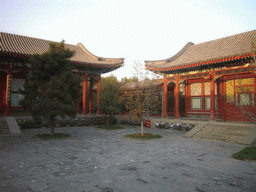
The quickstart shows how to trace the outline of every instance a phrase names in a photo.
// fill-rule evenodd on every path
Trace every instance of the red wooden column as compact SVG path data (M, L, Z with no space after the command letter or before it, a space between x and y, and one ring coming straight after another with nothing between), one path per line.
M221 79L223 78L220 78L219 83L218 99L218 106L219 114L223 117L223 121L225 121L224 110L223 111L224 105L224 96L225 94L224 89L224 85L223 87L224 81Z
M186 80L185 85L185 117L187 117L187 113L190 106L189 103L189 89L188 80Z
M174 93L174 104L175 102L174 107L175 107L174 110L175 118L178 119L179 119L179 106L180 108L179 103L180 97L179 99L180 95L180 92L179 94L180 90L179 91L180 87L179 85L180 81L180 76L178 75L177 74L176 79Z
M164 77L164 88L163 103L163 118L167 118L167 104L168 106L167 100L168 94L167 96L168 92L168 86L167 85L168 81L168 77Z
M210 120L213 121L215 120L215 72L214 69L211 73L210 89Z
M93 90L93 78L90 78L90 83L89 98L89 114L93 113L92 112L92 104Z
M87 75L85 72L84 74L83 89L83 115L86 115L87 103Z
M100 113L100 88L101 74L98 74L97 79L97 115L101 114Z
M12 70L10 65L8 65L7 68L7 73L6 88L6 107L5 116L10 116L11 114L11 84L12 74Z

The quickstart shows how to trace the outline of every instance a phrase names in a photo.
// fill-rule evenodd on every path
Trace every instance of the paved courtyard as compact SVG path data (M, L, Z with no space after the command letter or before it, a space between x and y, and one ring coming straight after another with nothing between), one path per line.
M50 140L46 141L34 138L31 136L45 131L50 132L50 129L33 129L25 131L21 136L16 136L0 137L0 159L1 173L0 177L1 185L0 191L47 191L51 192L55 191L94 192L124 192L128 191L141 192L151 192L187 191L191 192L226 191L236 192L241 191L256 191L256 162L249 162L236 160L232 158L231 154L244 148L246 146L233 143L229 143L196 139L183 138L182 136L185 132L173 130L149 129L145 129L145 132L161 134L164 138L155 140L145 141L130 140L122 137L125 134L136 133L140 132L140 127L124 125L122 130L99 130L92 126L82 127L56 128L56 132L63 132L71 134L72 138L66 139Z

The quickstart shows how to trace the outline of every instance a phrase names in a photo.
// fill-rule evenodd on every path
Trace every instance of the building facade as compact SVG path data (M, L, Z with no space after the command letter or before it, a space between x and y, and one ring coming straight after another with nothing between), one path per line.
M24 110L19 105L19 101L23 96L18 93L18 88L23 88L25 82L27 81L26 76L29 72L27 63L29 58L35 53L40 54L48 50L50 41L36 38L2 32L0 34L0 115L10 116L14 111ZM76 52L74 56L70 59L75 68L74 73L76 73L83 78L83 88L82 111L84 115L92 113L92 96L94 83L97 82L97 114L100 114L99 105L100 105L99 100L101 74L109 72L119 68L124 64L124 58L105 58L96 56L91 53L80 43L76 45L65 44L65 47ZM90 82L89 95L89 103L87 100L87 82ZM78 112L80 109L79 100L78 102ZM88 102L89 106L87 106Z
M177 54L170 58L157 61L145 61L146 68L156 73L162 74L164 78L163 116L165 118L173 115L175 118L186 117L203 117L210 120L220 119L224 121L256 121L256 111L255 103L256 85L255 75L256 71L255 54L256 53L254 43L256 44L256 30L251 31L219 39L195 45L191 43L186 44ZM173 84L173 100L168 99L168 85ZM168 110L169 105L174 106L172 111Z

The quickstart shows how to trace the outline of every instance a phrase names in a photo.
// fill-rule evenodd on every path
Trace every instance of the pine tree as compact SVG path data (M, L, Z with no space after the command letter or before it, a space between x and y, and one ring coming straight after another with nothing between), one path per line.
M75 74L71 71L74 69L69 59L74 55L74 52L64 47L64 41L59 43L49 42L49 50L41 54L34 54L30 60L29 58L29 70L30 72L27 77L27 82L25 83L24 90L19 92L24 95L24 99L19 103L24 107L28 108L34 118L38 119L39 116L43 116L44 118L51 127L51 135L54 135L55 120L58 115L63 118L67 115L71 117L75 117L77 110L76 101L82 97L81 92L82 88L80 84L81 84L81 79Z

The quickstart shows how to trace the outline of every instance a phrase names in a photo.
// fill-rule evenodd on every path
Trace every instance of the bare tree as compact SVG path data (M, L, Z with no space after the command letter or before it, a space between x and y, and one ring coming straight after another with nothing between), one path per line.
M122 88L122 94L120 98L121 101L125 101L125 104L126 108L134 121L139 119L141 126L141 135L144 135L143 127L143 123L145 119L149 116L149 113L155 110L160 105L159 100L159 90L156 81L149 79L152 79L152 77L147 70L144 69L144 65L138 61L134 61L134 76L140 81L138 82L134 82L129 84L125 84ZM154 75L153 72L152 75Z

